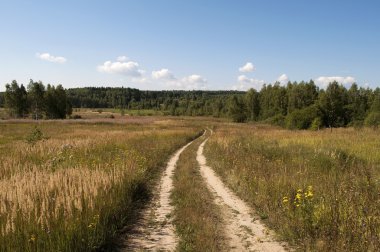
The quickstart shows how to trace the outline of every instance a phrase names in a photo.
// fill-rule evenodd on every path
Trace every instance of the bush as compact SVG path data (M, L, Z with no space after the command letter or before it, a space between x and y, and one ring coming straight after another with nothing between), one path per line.
M282 114L278 114L274 116L266 119L264 122L269 124L278 126L283 127L285 127L285 116L281 115Z
M231 115L231 117L233 121L233 122L242 123L247 121L247 117L246 114L242 113L239 113Z
M31 145L34 145L39 141L47 139L47 137L45 137L40 129L36 126L35 126L33 130L28 134L26 138L26 142Z
M319 117L318 117L314 119L310 127L310 130L314 130L315 131L320 129L323 125L322 119Z
M365 126L376 128L380 125L380 112L372 112L370 113L369 113L364 122Z
M306 129L310 128L315 118L317 118L319 114L318 108L315 106L310 106L303 109L297 110L295 110L291 113L287 115L285 123L286 123L286 127L289 129ZM318 130L321 125L316 125ZM318 121L315 122L318 123Z

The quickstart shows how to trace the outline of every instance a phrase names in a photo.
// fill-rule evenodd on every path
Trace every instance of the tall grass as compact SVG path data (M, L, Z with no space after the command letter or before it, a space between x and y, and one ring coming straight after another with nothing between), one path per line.
M167 159L174 151L194 137L199 131L197 127L187 127L173 122L170 128L153 123L127 125L104 123L71 123L45 122L38 125L46 138L34 144L29 144L25 140L33 125L26 123L0 123L2 141L0 143L0 251L89 251L97 249L109 241L123 224L128 221L134 204L152 178L152 174L159 172Z
M230 187L255 208L263 219L287 240L305 250L332 251L376 251L380 246L380 199L379 166L380 162L378 148L380 141L376 131L368 130L356 131L352 129L339 129L332 132L326 131L313 132L305 131L289 131L263 126L235 126L231 125L218 128L206 146L205 153L211 166L217 171Z

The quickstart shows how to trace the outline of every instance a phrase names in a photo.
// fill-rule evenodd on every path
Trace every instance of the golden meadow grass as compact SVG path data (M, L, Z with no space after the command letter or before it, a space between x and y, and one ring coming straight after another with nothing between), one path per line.
M221 176L227 184L258 211L261 217L285 239L303 250L334 251L376 251L380 246L380 157L379 151L380 141L377 131L369 129L355 130L350 128L346 129L323 130L318 132L304 131L291 131L260 125L234 125L230 124L218 127L206 146L205 151L210 164Z
M133 124L44 122L37 125L47 138L32 145L25 142L25 137L34 128L32 123L0 123L0 251L86 251L95 249L108 241L123 224L128 221L129 214L137 198L142 196L144 189L152 178L176 149L197 135L200 129L172 121L170 128L165 124L145 122Z

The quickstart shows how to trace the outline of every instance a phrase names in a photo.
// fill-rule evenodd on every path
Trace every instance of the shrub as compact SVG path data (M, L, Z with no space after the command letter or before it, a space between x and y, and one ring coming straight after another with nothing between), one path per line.
M320 117L316 117L316 119L315 117L310 127L310 130L314 130L314 131L318 130L323 126L322 119Z
M283 127L285 126L285 116L281 115L282 114L278 114L274 116L266 119L264 122L269 124Z
M369 127L377 128L380 124L380 112L373 112L369 113L364 122L365 125Z
M26 142L31 145L35 145L37 142L48 138L46 137L45 137L40 129L36 126L35 126L33 130L28 134L26 138Z
M317 118L319 113L318 109L314 106L310 106L303 109L297 110L295 110L291 113L287 115L286 120L286 127L290 129L306 129L310 128L315 118ZM320 127L320 125L317 125L317 128Z

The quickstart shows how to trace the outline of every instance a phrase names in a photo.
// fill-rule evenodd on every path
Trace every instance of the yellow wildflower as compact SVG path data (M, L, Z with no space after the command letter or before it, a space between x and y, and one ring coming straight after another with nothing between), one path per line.
M36 236L33 234L32 234L29 240L29 242L34 242L36 240Z
M283 203L287 203L289 201L288 198L289 197L283 197Z
M299 200L301 200L302 196L302 194L301 193L297 193L296 195L296 199Z

